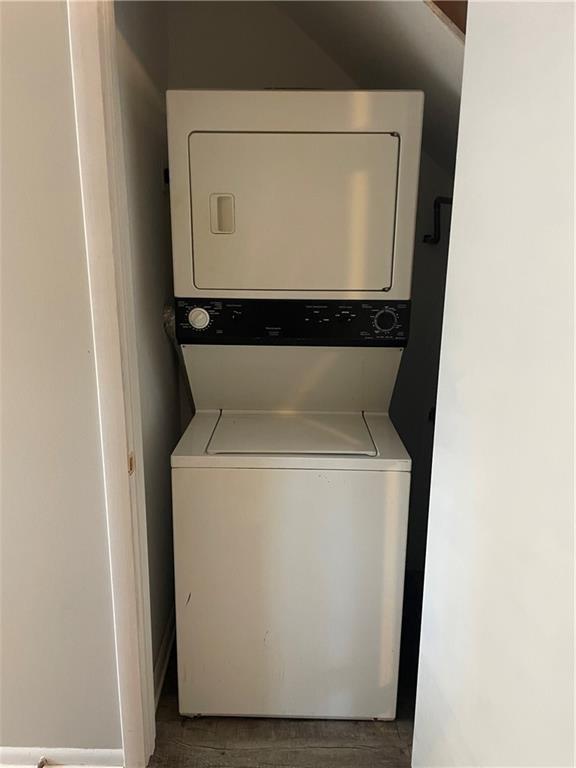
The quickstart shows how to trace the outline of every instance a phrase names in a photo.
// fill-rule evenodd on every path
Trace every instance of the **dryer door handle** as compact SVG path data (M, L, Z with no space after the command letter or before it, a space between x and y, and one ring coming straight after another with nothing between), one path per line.
M235 231L235 199L233 194L227 193L215 193L210 195L210 229L213 234L233 234Z

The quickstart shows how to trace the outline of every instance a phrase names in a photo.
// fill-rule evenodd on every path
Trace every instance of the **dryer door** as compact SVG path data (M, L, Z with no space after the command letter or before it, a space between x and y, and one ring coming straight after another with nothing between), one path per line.
M369 291L387 290L391 285L393 257L399 141L397 135L382 133L250 133L194 132L189 136L189 152L192 212L194 285L198 288L214 290Z

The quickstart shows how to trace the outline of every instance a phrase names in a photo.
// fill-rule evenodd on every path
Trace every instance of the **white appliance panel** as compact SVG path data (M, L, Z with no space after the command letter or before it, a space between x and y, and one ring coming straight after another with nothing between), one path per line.
M182 348L187 372L197 410L329 411L358 412L363 411L384 412L388 410L402 354L401 348L323 347L220 345L189 345Z
M320 471L301 470L175 469L173 473L176 597L180 712L187 715L203 714L393 719L395 715L410 473L406 472Z
M399 137L388 133L275 133L192 132L189 137L189 152L193 247L193 277L196 288L218 290L335 291L381 291L391 288L392 275L399 147Z

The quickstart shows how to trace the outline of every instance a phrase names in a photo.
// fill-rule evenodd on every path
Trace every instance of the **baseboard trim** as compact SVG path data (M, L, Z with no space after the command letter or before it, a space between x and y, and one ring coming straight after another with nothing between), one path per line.
M123 749L88 749L41 747L0 747L0 765L6 768L13 766L23 766L36 768L39 762L45 757L47 766L66 766L66 768L122 768L124 762Z
M155 705L157 709L165 678L173 645L175 640L175 608L172 609L164 631L160 647L154 665L154 683Z

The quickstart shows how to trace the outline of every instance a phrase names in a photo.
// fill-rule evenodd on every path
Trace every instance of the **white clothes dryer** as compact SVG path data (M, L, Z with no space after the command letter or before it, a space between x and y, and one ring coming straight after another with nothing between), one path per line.
M230 92L188 91L168 93L171 206L174 256L176 330L197 412L172 456L178 673L180 713L288 717L391 718L395 717L411 461L387 414L409 328L411 274L423 99L417 92Z

